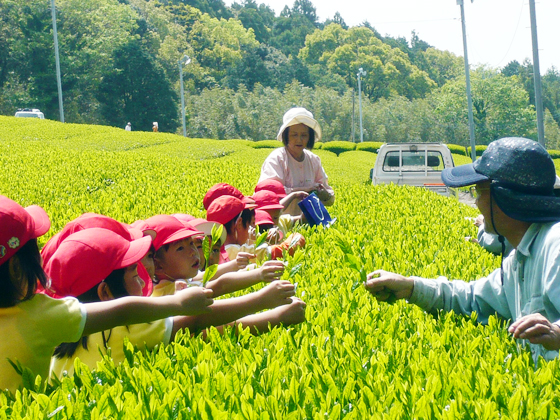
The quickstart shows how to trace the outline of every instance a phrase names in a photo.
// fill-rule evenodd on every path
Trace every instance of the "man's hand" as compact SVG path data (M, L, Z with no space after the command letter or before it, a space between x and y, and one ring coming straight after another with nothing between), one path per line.
M517 339L527 339L533 344L541 344L547 350L560 350L560 327L557 325L552 323L542 315L537 313L535 314L531 314L520 318L509 326L508 331Z
M395 273L388 272L383 270L377 270L367 275L367 280L365 284L366 289L379 301L390 301L394 299L408 299L412 294L414 286L414 280Z

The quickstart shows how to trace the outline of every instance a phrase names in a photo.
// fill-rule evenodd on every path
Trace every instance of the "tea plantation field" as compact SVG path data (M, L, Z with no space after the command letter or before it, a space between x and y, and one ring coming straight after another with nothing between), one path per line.
M298 283L297 295L307 302L307 323L288 328L277 328L259 337L229 332L223 337L212 331L207 341L185 335L145 355L129 347L126 362L117 366L107 357L93 373L78 365L75 374L44 390L27 378L28 389L13 396L0 394L0 419L409 419L527 419L560 417L560 372L558 360L534 366L529 352L512 341L502 322L492 318L488 326L477 325L474 318L444 314L435 317L403 302L392 305L377 302L366 293L350 261L357 262L369 271L378 268L423 276L475 279L490 273L501 261L463 238L475 235L475 228L465 217L478 215L475 209L421 189L391 186L372 187L367 180L376 155L362 150L336 154L317 149L338 199L330 211L339 220L331 229L302 230L308 241L304 253L294 257L305 261L301 271L291 280ZM160 213L186 212L203 217L202 196L215 182L229 182L249 195L258 178L261 164L272 148L253 148L251 142L190 139L162 133L125 132L119 129L1 117L0 192L24 205L40 204L52 218L52 230L40 240L41 245L70 220L85 212L98 212L128 223ZM467 163L469 158L456 156L456 164Z

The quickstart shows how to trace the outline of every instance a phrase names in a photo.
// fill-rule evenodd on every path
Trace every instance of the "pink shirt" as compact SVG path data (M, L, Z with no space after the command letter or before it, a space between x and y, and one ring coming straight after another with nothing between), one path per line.
M283 183L287 194L291 193L294 189L312 189L316 183L322 183L334 199L334 191L328 184L328 178L322 166L320 158L316 155L308 150L304 148L304 158L302 162L297 161L288 152L284 146L273 151L266 159L261 169L261 174L258 182L271 178L276 179ZM302 214L295 199L283 213L295 215Z

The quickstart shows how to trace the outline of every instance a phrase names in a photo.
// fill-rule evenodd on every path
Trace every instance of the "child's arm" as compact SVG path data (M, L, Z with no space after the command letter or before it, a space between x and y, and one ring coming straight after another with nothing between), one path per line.
M305 321L305 313L306 303L295 296L290 304L280 306L271 310L260 313L247 316L227 325L235 328L237 324L241 324L245 328L249 328L251 334L258 335L267 332L274 327L282 325L285 326L298 324ZM223 333L224 325L216 327L220 333ZM207 333L203 332L204 338L206 338Z
M155 298L137 297L125 297L108 301L84 304L87 314L83 335L88 335L113 328L117 326L151 322L160 319L175 315L192 315L205 314L211 312L210 306L213 302L211 290L198 287L183 290L173 295Z
M295 293L295 289L294 285L287 281L275 281L258 291L239 297L217 300L213 304L211 313L192 316L174 317L173 335L180 329L188 328L192 332L198 332L212 326L218 326L235 321L254 313L262 310L269 309L288 304L292 302L291 298Z
M226 273L221 276L210 281L206 285L206 287L213 290L213 296L216 297L226 294L245 289L263 281L270 282L280 279L284 271L284 264L279 261L266 261L262 266L254 270L246 271L239 271Z
M285 210L295 198L299 201L303 200L305 198L309 195L308 192L294 189L292 192L285 197L280 200L280 204L284 206Z
M225 263L218 265L218 269L212 278L212 279L216 279L226 273L233 272L247 267L249 260L256 258L256 255L250 253L244 252L239 252L237 255L235 260L229 261ZM202 281L203 279L204 272L200 272L192 280Z

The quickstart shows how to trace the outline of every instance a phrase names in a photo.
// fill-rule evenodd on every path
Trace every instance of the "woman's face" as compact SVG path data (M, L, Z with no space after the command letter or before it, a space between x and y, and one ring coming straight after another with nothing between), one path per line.
M289 127L288 138L288 143L286 147L288 151L294 158L298 159L302 157L304 149L306 148L309 140L309 128L305 125L300 123Z

